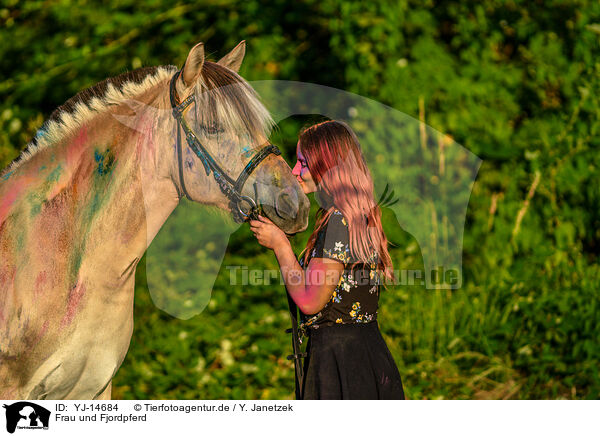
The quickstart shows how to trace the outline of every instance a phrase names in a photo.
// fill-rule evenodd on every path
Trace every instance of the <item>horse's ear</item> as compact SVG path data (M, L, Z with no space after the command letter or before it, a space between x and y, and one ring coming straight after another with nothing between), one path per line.
M218 64L236 72L238 72L244 57L245 53L245 40L242 40L239 44L226 55L218 61Z
M202 69L204 61L204 48L203 43L199 43L191 49L185 62L182 75L184 83L188 87L192 85L197 81L200 76Z

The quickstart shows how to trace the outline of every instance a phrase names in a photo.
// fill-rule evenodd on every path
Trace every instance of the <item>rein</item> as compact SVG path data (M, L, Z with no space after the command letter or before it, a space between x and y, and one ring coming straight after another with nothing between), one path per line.
M301 351L301 345L302 341L299 336L298 317L299 309L287 291L287 295L289 311L292 325L292 328L286 329L286 333L292 333L292 344L293 354L287 356L287 360L294 360L295 376L295 391L296 399L300 400L304 398L304 377L305 377L302 359L307 357L307 353Z
M185 133L187 144L201 160L208 176L211 171L221 191L229 198L234 220L239 223L249 219L258 219L259 207L251 197L245 196L241 193L245 182L251 174L269 154L280 155L281 153L277 146L270 144L256 153L244 168L236 180L231 179L221 168L202 144L186 122L183 114L196 99L193 93L181 102L178 96L176 88L176 82L182 72L180 70L172 76L170 83L170 101L174 117L178 121L177 132L177 154L180 185L184 195L190 200L192 200L186 189L184 180L180 132L181 127ZM295 390L297 399L303 399L303 385L304 377L302 359L307 355L301 351L297 319L298 309L288 293L288 302L292 324L292 328L286 331L292 334L293 354L288 356L288 360L294 360L295 372ZM247 213L242 210L241 206L244 201L251 207Z
M269 144L256 153L243 169L236 180L232 179L217 163L185 121L184 114L191 104L195 102L195 97L193 93L181 102L176 89L176 82L182 71L178 70L172 77L170 83L170 99L173 115L178 122L177 131L177 144L178 166L180 184L184 194L188 199L192 200L186 189L184 180L180 134L181 126L186 136L186 141L188 145L200 159L208 176L211 172L221 190L229 200L234 220L239 223L249 219L258 219L259 207L254 199L241 193L245 182L251 174L269 154L280 155L281 153L277 146ZM250 207L247 213L242 210L242 205L245 201Z

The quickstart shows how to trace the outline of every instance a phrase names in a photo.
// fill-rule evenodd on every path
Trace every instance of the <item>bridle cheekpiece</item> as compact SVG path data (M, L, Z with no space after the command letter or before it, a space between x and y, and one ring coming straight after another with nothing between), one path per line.
M173 115L177 121L177 148L179 179L183 195L192 200L185 187L183 171L180 135L180 126L185 134L187 143L202 162L208 177L212 170L213 176L222 192L230 201L230 207L232 211L234 220L239 223L249 219L257 219L260 208L254 199L241 193L245 182L251 174L269 154L281 155L281 153L277 146L269 144L256 153L246 165L236 180L227 175L209 153L185 121L184 113L195 100L196 95L192 94L180 102L176 88L176 82L183 70L178 70L170 80L170 99ZM242 211L242 205L245 201L250 207L248 212Z

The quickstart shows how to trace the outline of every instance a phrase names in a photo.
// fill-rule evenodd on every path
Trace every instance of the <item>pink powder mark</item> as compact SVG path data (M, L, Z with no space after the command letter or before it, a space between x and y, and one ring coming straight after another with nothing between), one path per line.
M35 282L34 295L37 298L42 294L44 286L47 280L47 275L46 271L41 271L38 275Z
M8 193L5 194L0 200L0 224L3 223L8 216L11 208L13 204L24 190L26 185L23 181L17 181L14 186L12 186Z
M72 288L69 294L66 312L61 321L61 328L67 327L73 320L78 310L80 302L86 291L84 283L79 283L73 288Z
M140 133L137 137L136 148L136 154L144 159L149 159L152 161L156 152L153 134L154 127L153 120L149 118L142 117L139 124L136 126L136 130Z
M31 348L33 348L42 338L46 333L48 329L49 323L49 322L50 321L46 320L43 325L35 339L31 345Z
M66 157L67 170L72 171L76 169L80 160L82 154L86 148L85 146L88 140L87 129L84 125L79 131L78 134L74 140L67 146Z
M68 177L60 177L57 182L53 186L46 198L52 199L67 187L71 179L72 175L80 165L82 155L87 149L86 145L88 140L87 129L84 125L78 132L76 137L67 145L66 152L66 166L65 171Z

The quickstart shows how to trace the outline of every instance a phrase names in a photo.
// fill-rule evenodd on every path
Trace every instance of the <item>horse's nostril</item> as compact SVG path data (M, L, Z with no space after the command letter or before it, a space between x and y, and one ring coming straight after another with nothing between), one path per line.
M275 204L275 209L277 214L282 218L287 219L291 218L295 218L298 212L298 201L291 194L287 192L283 192L277 196Z

